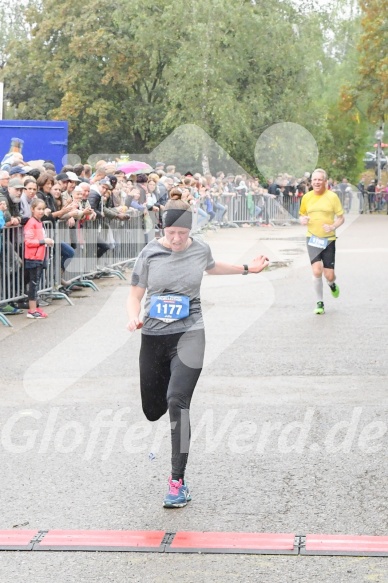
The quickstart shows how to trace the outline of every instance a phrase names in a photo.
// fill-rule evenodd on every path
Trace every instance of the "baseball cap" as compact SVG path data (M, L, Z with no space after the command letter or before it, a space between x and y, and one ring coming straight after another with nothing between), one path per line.
M9 187L18 188L25 188L23 183L17 178L15 178L10 180L8 185Z
M107 188L112 189L112 185L110 181L108 179L104 178L99 181L99 184L107 186Z
M69 171L70 172L66 172L68 179L69 180L73 182L81 182L80 178L73 172Z
M68 173L61 173L57 175L56 178L59 181L68 181L70 180L67 174Z
M9 171L10 176L18 173L22 174L26 174L28 170L26 170L21 166L13 166L15 167L11 167Z

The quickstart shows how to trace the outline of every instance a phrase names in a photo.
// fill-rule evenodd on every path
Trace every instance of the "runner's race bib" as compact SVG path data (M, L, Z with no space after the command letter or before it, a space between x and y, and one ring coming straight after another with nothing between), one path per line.
M320 249L324 249L327 247L328 243L328 239L326 238L320 238L313 235L309 239L308 243L309 245Z
M168 323L183 319L189 316L190 306L190 300L188 296L182 295L152 295L150 299L150 308L149 317Z

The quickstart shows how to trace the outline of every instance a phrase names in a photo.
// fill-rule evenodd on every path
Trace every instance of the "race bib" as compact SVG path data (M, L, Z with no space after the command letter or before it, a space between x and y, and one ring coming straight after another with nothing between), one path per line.
M328 239L326 238L320 238L313 235L309 239L308 243L309 245L320 249L324 249L327 247L328 243Z
M152 295L150 299L150 306L149 317L168 323L183 319L189 316L190 306L190 300L188 296L182 295Z

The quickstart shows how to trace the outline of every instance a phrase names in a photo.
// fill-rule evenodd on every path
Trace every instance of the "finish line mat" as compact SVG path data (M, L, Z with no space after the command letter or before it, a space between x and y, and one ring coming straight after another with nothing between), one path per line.
M63 530L14 530L0 530L0 551L51 551L118 552L194 553L243 554L291 555L368 556L388 557L388 536L363 536L315 534L299 535L291 533L279 533L188 532L182 531L174 533L163 531Z

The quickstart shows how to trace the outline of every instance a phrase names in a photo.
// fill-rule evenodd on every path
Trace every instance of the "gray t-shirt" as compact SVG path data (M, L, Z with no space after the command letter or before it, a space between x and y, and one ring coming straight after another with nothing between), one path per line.
M175 252L166 248L156 240L152 240L141 252L137 259L133 270L131 284L148 289L145 304L144 324L141 333L149 335L161 335L185 332L189 330L196 330L204 328L200 298L200 288L204 271L213 268L215 264L209 245L200 239L192 238L192 243L185 251ZM168 323L149 316L151 295L173 294L189 296L190 302L190 311L187 318Z

